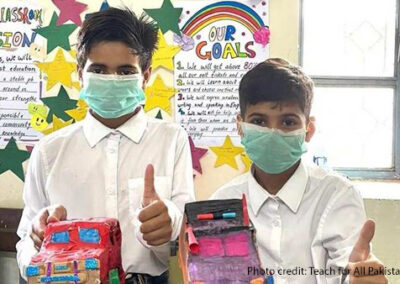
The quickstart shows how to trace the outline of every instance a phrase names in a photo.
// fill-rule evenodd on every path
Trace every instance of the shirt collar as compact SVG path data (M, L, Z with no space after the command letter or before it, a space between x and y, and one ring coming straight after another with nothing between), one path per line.
M96 144L109 134L113 132L119 132L121 133L136 143L139 143L145 132L147 125L148 120L147 116L144 112L142 107L137 114L132 117L122 125L116 129L112 129L106 126L100 122L88 111L83 123L83 128L84 134L87 140L89 145L93 148Z
M252 166L249 176L249 197L253 212L257 215L261 207L268 198L276 198L277 197L281 200L295 213L297 212L299 206L305 192L308 180L308 172L306 167L303 161L301 161L297 169L281 189L276 196L272 195L260 185L259 185L254 176L254 171Z

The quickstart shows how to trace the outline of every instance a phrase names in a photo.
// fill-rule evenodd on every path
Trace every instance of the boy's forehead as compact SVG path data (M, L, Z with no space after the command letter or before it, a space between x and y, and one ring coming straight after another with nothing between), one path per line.
M256 104L252 105L252 104L247 105L246 110L246 114L247 116L252 114L253 113L258 113L263 114L269 116L276 115L280 115L288 113L292 113L296 114L300 116L305 116L299 105L296 101L292 100L287 100L289 101L269 102L260 102Z
M125 43L117 41L105 41L103 42L99 42L92 46L89 52L88 57L88 61L101 64L108 65L125 65L123 64L139 65L140 60L139 56L132 48L128 47Z

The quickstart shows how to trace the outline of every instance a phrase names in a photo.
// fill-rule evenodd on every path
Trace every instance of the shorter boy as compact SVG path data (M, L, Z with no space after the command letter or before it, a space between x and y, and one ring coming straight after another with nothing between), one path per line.
M366 219L362 197L348 180L336 174L308 164L300 158L306 151L306 142L310 141L315 131L314 119L310 117L313 94L313 84L310 78L298 68L281 59L269 59L258 65L244 76L239 86L240 113L237 117L239 133L246 151L253 163L250 172L240 176L218 190L211 198L241 198L242 194L246 195L250 219L255 226L260 258L264 269L272 272L275 283L342 283L349 271L345 268L350 268L353 273L355 266L382 266L377 260L364 261L371 257L368 246L374 232L374 222L367 221L357 242L362 227ZM386 283L385 275L369 276L355 274L352 278L353 283ZM357 263L349 265L349 261Z

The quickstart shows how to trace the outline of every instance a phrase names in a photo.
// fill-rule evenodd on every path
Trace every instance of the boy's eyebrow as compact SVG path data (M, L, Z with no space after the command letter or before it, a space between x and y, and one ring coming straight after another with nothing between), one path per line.
M106 67L106 65L98 63L92 63L88 66L91 67L104 67L102 68Z
M252 116L259 116L266 117L268 116L262 113L254 112L255 113L251 113L249 116L250 119Z
M137 67L133 65L129 64L126 64L118 66L118 68L131 68L137 70Z
M294 116L300 119L300 116L296 113L283 113L282 116Z

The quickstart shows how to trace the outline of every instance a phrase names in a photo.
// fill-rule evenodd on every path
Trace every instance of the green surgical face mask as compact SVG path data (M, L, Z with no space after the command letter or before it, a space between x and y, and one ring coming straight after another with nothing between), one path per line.
M286 133L278 129L272 129L242 122L241 127L243 132L243 136L241 141L245 148L247 153L254 164L265 172L272 174L278 174L283 172L288 169L301 159L302 154L306 152L305 139L306 132L305 129L300 129Z
M145 95L142 89L142 76L138 74L130 75L112 75L100 74L89 72L85 72L83 75L83 88L80 94L80 97L85 100L90 108L99 115L104 118L117 118L134 111L139 104L144 103L145 99Z

